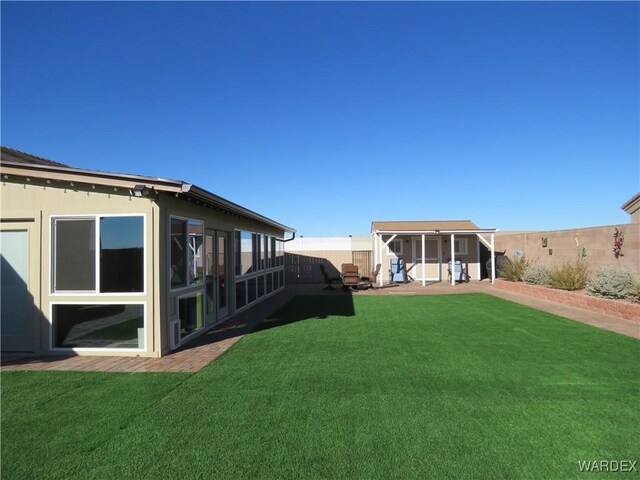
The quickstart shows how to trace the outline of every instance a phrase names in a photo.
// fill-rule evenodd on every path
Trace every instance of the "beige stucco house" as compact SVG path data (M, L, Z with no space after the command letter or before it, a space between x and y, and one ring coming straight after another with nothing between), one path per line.
M454 258L453 265L457 260L470 280L481 280L481 261L480 248L481 242L489 250L492 263L491 280L495 280L495 228L481 229L469 220L447 220L443 221L373 221L371 227L373 247L373 264L382 264L382 271L386 271L394 259L403 259L407 275L415 281L421 281L423 286L430 282L450 281L454 286L461 276L449 275L450 261ZM382 274L379 278L379 284L383 284Z
M164 355L229 317L281 291L284 286L284 235L293 229L184 181L78 169L2 146L0 165L0 252L2 256L1 300L2 352L65 353L159 357Z

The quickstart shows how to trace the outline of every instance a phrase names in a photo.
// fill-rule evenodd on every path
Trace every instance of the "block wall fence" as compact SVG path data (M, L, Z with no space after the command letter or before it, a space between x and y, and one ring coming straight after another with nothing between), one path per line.
M521 250L529 260L548 266L556 266L568 261L574 261L581 257L584 249L585 259L591 270L595 271L599 268L606 265L617 265L627 268L636 274L640 276L640 224L630 224L548 231L517 232L519 233L500 232L496 233L496 252L503 252L512 259L515 250ZM625 236L621 251L622 255L617 258L613 254L614 232L616 228ZM542 242L546 239L546 247Z

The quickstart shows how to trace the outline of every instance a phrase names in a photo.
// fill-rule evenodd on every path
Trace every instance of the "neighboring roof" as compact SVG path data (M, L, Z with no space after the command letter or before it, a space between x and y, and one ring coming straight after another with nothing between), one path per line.
M640 209L640 192L636 194L621 206L621 209L630 214L632 214L639 209Z
M471 220L443 220L441 221L376 221L372 222L372 231L393 232L432 232L439 231L443 232L470 231L495 231L495 229L481 229L475 225Z
M1 155L0 157L3 162L8 161L16 163L21 163L39 165L44 165L64 167L68 167L67 165L34 155L30 154L14 149L2 146L0 147Z
M0 165L3 174L10 175L25 176L50 180L64 181L132 189L139 186L159 192L172 193L179 197L219 209L293 234L296 230L291 228L214 194L198 186L178 180L74 168L57 162L2 146L1 148Z

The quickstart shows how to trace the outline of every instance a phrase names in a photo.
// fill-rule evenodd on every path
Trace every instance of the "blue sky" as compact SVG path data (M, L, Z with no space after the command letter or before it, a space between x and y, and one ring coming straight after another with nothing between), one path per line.
M118 3L2 3L2 144L79 167L184 179L295 228L305 236L367 234L372 220L472 219L480 226L504 230L569 228L629 222L620 205L640 189L640 3L560 3L358 3Z

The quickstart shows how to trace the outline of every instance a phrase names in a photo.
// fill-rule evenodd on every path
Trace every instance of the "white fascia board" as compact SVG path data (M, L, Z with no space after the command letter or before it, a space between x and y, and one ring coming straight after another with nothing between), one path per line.
M375 233L379 235L389 235L393 234L398 235L408 235L431 234L465 234L488 233L494 233L498 231L498 229L478 229L476 230L440 230L406 231L386 231L376 230Z

